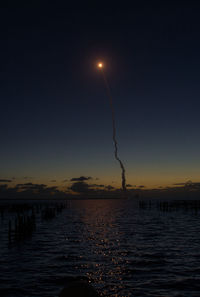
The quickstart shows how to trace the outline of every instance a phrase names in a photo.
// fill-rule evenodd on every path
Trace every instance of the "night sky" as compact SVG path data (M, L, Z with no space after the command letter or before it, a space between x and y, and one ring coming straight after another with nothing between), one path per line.
M70 180L81 176L86 177L94 184L112 185L119 188L121 184L121 173L119 165L114 158L113 150L111 112L101 73L96 69L96 63L101 59L105 64L105 72L112 90L116 117L117 135L119 146L119 155L125 165L128 184L153 188L181 183L191 180L197 183L200 179L200 85L200 4L196 1L161 1L157 4L151 1L139 2L128 9L113 7L73 9L48 5L44 7L28 4L22 7L2 7L0 11L1 67L0 96L1 100L0 119L1 134L0 157L0 180L12 180L9 186L27 182L57 186L62 189L70 185Z

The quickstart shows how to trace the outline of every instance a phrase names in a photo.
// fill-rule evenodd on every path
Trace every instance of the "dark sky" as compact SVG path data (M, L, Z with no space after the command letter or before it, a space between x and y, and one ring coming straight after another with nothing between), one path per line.
M200 169L200 120L199 115L200 105L199 101L200 93L199 79L200 75L200 4L196 1L162 1L158 3L151 1L140 1L130 8L100 7L86 9L70 9L63 6L57 7L51 4L44 6L31 5L14 7L2 7L0 11L1 67L1 86L0 90L1 106L0 114L1 142L0 149L1 179L13 179L18 182L29 176L31 181L49 184L55 179L57 185L61 185L63 180L83 175L98 179L100 183L120 186L120 168L113 155L111 112L101 74L96 67L96 61L103 60L105 64L105 71L112 90L116 119L119 154L125 165L128 183L153 187L191 180L195 182L199 181Z

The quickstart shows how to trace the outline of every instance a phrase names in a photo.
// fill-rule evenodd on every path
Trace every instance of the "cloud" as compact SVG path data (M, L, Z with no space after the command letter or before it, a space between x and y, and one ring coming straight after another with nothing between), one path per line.
M122 191L110 185L106 185L86 182L92 178L89 177L82 176L72 183L66 190L59 189L55 183L52 187L45 184L40 184L29 182L24 183L20 183L15 186L11 183L10 185L8 181L13 181L6 179L1 179L0 188L0 198L3 199L55 199L59 198L60 199L80 197L81 199L88 198L122 198ZM199 199L200 195L200 182L186 181L188 182L184 182L176 183L170 187L157 188L151 189L146 188L142 185L136 187L132 185L127 185L129 188L127 192L131 199L138 195L142 198L157 198L159 199L163 198L170 199L170 198L177 199L181 198L182 199ZM87 179L85 182L85 178Z
M109 185L104 188L108 190L109 190L109 191L114 189L115 188Z
M8 183L13 181L9 179L8 179L0 179L0 182Z
M184 185L182 186L188 185L195 184L190 180L189 180L185 182L175 183L173 185L181 186Z
M56 180L52 180L49 182L54 182L52 183L56 182Z
M121 191L116 189L110 185L106 186L102 184L88 184L87 182L83 181L79 181L75 182L67 189L73 192L73 194L76 194L76 196L80 196L82 198L116 198L114 197L119 198L121 194Z
M90 187L102 188L106 186L102 184L91 184Z
M61 182L67 182L69 180L67 179L66 179Z
M30 182L24 183L19 183L15 186L11 187L6 183L0 185L0 198L3 199L60 199L80 197L84 199L85 198L114 198L117 194L117 198L120 195L117 190L114 190L114 187L110 186L105 187L103 184L89 184L85 181L74 181L69 188L65 190L61 190L55 186L49 186L45 184L39 184Z
M92 191L93 191L88 184L82 181L78 181L78 182L73 183L71 187L68 189L70 189L74 192L79 193L88 193Z
M43 184L23 183L25 184L18 184L14 187L9 187L5 184L0 186L0 198L23 199L40 199L63 198L67 198L67 196L65 192L58 190L57 186L49 187L44 184Z
M200 182L192 182L190 179L189 181L178 183L172 184L176 186L181 186L185 188L192 189L200 189Z
M28 183L23 183L22 185L22 183L15 185L18 187L22 187L26 186L27 187L31 187L35 185L36 184L34 184L30 182Z
M2 184L4 185L0 185L0 190L3 190L8 189L8 185L6 184Z
M20 190L39 191L44 191L45 188L47 188L47 185L43 184L37 184L29 183L25 183L23 184L18 184L16 185L16 189Z
M91 178L93 177L89 177L81 176L77 178L71 178L70 182L71 181L78 181L82 182L85 181L93 179Z

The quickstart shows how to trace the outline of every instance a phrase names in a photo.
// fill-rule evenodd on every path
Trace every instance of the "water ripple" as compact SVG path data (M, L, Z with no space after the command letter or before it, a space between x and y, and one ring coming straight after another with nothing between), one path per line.
M156 210L140 211L135 203L130 201L96 200L94 201L83 201L71 202L71 207L67 209L59 216L50 222L40 222L34 236L30 239L17 245L7 245L7 230L6 217L1 224L0 259L0 296L11 297L44 296L55 297L66 283L74 279L84 279L90 281L103 295L112 297L116 296L120 297L129 296L141 297L150 296L195 297L199 296L200 286L200 221L197 215L190 213L173 212L162 214Z

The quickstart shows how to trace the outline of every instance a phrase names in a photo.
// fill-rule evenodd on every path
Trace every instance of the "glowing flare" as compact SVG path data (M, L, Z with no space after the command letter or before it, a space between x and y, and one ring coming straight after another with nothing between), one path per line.
M98 68L102 68L103 67L103 63L99 62L98 64Z

